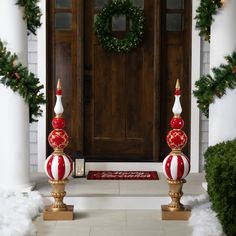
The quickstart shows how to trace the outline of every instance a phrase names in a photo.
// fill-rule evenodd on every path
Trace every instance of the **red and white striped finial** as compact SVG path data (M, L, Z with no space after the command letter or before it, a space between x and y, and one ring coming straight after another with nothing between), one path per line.
M163 164L163 171L168 179L173 180L180 180L185 178L188 174L190 170L190 162L188 158L181 152L182 148L186 145L187 141L187 136L183 130L182 129L184 126L184 122L180 115L182 111L182 108L180 102L180 98L181 94L179 80L177 80L175 90L175 100L174 105L172 109L174 116L171 120L170 125L172 129L168 133L166 139L168 145L172 150L170 154L164 159Z
M180 87L179 79L178 78L176 82L175 93L175 101L173 106L172 111L173 112L175 116L180 116L181 112L182 114L182 109L180 101L181 92Z
M62 98L62 88L61 81L59 78L58 80L56 92L56 103L54 109L54 113L55 111L56 116L61 116L64 111L64 110L61 98Z

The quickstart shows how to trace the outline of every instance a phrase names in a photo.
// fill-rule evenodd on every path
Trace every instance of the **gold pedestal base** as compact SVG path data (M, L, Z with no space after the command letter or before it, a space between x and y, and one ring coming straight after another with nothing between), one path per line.
M65 210L55 211L52 210L51 206L47 206L44 211L43 214L43 219L46 220L73 220L73 210L74 206L72 205L67 205Z
M167 205L163 205L161 206L162 210L162 220L188 220L190 218L191 214L191 207L189 206L184 206L182 210L174 211L170 211L169 206Z

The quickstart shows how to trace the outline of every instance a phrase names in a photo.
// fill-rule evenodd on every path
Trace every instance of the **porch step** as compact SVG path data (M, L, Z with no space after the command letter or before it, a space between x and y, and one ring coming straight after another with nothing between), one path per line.
M160 180L140 180L142 181L134 180L86 180L85 178L77 179L71 178L69 183L66 186L67 195L64 200L66 204L74 205L78 209L151 209L161 209L161 205L169 203L170 199L168 196L168 186L163 174L158 173ZM205 193L201 183L205 181L203 174L191 174L186 178L187 182L183 188L184 196L188 196L199 195ZM43 174L38 174L34 176L33 181L36 182L36 189L41 193L44 198L46 205L50 204L53 200L50 195L51 193L51 187L48 182L48 178Z

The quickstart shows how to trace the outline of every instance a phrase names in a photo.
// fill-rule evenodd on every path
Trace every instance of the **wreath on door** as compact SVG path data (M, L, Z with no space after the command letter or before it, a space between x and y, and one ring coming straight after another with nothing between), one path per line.
M132 3L128 0L123 1L118 0L106 5L96 17L95 23L94 25L95 29L95 33L98 41L105 49L111 52L120 53L126 53L134 49L142 42L144 34L144 11L141 9L132 5ZM132 23L132 24L125 38L119 39L113 36L110 27L110 23L113 16L119 16L124 14Z

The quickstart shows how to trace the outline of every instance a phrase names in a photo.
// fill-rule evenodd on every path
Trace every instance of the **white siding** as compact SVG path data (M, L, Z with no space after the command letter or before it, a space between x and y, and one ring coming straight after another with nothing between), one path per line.
M37 172L37 123L35 122L31 124L30 125L30 168L31 172ZM33 35L29 35L28 38L28 69L33 73L37 75L37 37Z
M202 171L204 168L204 155L203 155L206 150L208 146L208 120L202 113L200 120L200 146L199 144L200 152L199 150L200 156L200 170ZM209 72L210 66L209 67L210 57L210 44L202 40L201 43L201 75L210 73Z

